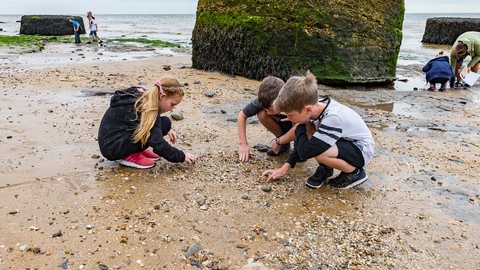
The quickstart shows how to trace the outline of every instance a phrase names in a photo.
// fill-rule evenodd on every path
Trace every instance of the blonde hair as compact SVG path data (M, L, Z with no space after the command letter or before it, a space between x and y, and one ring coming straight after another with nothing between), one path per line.
M280 91L278 96L273 104L276 111L281 112L291 112L296 111L301 112L305 106L310 105L315 105L318 101L318 88L315 76L308 70L305 77L296 76L290 77Z
M177 79L166 77L160 79L150 91L146 91L139 97L135 103L135 110L137 115L141 115L140 122L133 135L134 144L140 142L144 147L150 135L150 132L154 125L159 114L159 106L160 96L163 92L167 98L174 97L178 95L182 97L184 96L184 91L183 86Z

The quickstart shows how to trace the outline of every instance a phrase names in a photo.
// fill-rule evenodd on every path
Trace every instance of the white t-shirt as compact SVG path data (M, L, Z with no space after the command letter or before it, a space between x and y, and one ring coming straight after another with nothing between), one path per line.
M93 19L92 18L89 22L90 27L90 31L97 31L97 25L95 20Z
M312 135L316 138L332 146L340 139L351 141L360 149L364 157L365 165L373 158L374 150L374 143L372 135L366 124L360 116L350 108L330 98L328 98L319 100L319 102L327 102L327 105L318 119L310 120L316 126L316 132Z

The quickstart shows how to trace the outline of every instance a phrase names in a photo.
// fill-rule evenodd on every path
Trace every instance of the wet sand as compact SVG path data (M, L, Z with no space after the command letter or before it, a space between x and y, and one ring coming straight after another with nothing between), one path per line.
M267 184L260 174L264 169L280 167L287 157L270 157L258 151L249 163L238 163L237 155L236 114L255 96L259 81L190 69L191 57L167 53L114 51L107 48L62 44L48 47L43 53L1 57L0 68L2 99L0 109L2 129L0 139L0 210L4 219L0 226L0 269L7 269L205 269L238 269L251 262L261 262L269 269L479 269L480 210L479 180L480 132L480 95L477 89L440 92L370 89L363 91L319 85L319 90L350 106L362 115L373 133L377 152L368 167L369 181L353 190L339 190L326 186L314 191L304 186L305 179L316 169L313 159L299 165L281 180ZM176 110L182 112L186 119L172 122L179 137L176 147L197 155L196 165L173 164L161 159L153 169L141 170L123 167L101 157L96 140L98 126L113 91L135 85L147 87L161 76L172 76L187 84L185 98ZM249 145L268 144L272 136L253 118L247 126ZM398 76L422 81L421 66L398 66ZM204 95L208 90L216 93L211 99Z

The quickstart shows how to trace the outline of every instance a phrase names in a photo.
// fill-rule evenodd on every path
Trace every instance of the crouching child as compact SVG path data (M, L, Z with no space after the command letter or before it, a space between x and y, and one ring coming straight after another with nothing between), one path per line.
M365 168L373 156L374 150L374 141L370 131L361 117L354 111L348 107L337 102L329 97L319 99L316 78L308 71L305 77L294 76L289 79L281 90L274 104L275 110L286 114L291 121L297 124L295 132L297 145L289 156L287 161L280 169L268 170L264 171L262 175L268 177L267 181L279 179L301 159L315 158L318 163L317 171L305 181L307 186L313 188L319 188L329 179L333 176L334 169L340 170L340 174L329 181L329 185L342 189L348 189L364 183L368 178Z

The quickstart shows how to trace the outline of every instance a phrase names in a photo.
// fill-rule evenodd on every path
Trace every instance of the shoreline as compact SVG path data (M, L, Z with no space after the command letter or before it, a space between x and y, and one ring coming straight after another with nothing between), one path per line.
M41 63L41 68L33 68L31 62L20 62L14 66L0 64L3 97L0 122L5 127L0 140L0 194L4 199L0 209L6 219L0 229L0 267L49 269L64 264L73 269L95 269L101 264L111 268L162 267L169 269L197 269L199 261L207 269L238 269L250 262L259 261L271 270L284 267L365 268L425 268L437 269L456 268L475 269L480 267L477 258L480 218L479 174L480 136L480 93L474 90L458 90L445 92L377 90L359 91L319 85L320 91L353 108L363 117L373 134L376 143L375 156L367 168L369 180L358 188L350 190L337 190L327 186L314 191L305 187L304 181L317 167L313 160L300 164L281 180L268 185L260 175L263 170L281 166L286 157L269 157L257 151L249 163L240 164L237 157L236 114L254 96L259 81L190 69L191 56L164 55L124 61L120 54L109 58L93 50L84 52L85 58L72 51L74 46L67 49L50 53L79 60L66 60L64 65L40 55L32 61ZM193 166L159 161L153 169L139 170L123 167L102 158L95 140L98 126L113 91L135 85L148 86L161 76L174 76L187 85L184 100L176 107L186 119L172 122L179 137L176 148L196 154L198 162ZM257 121L247 125L249 145L267 144L272 137ZM419 74L415 67L402 70L402 75ZM189 256L188 249L201 245L202 250ZM213 98L205 97L207 91L216 92Z

